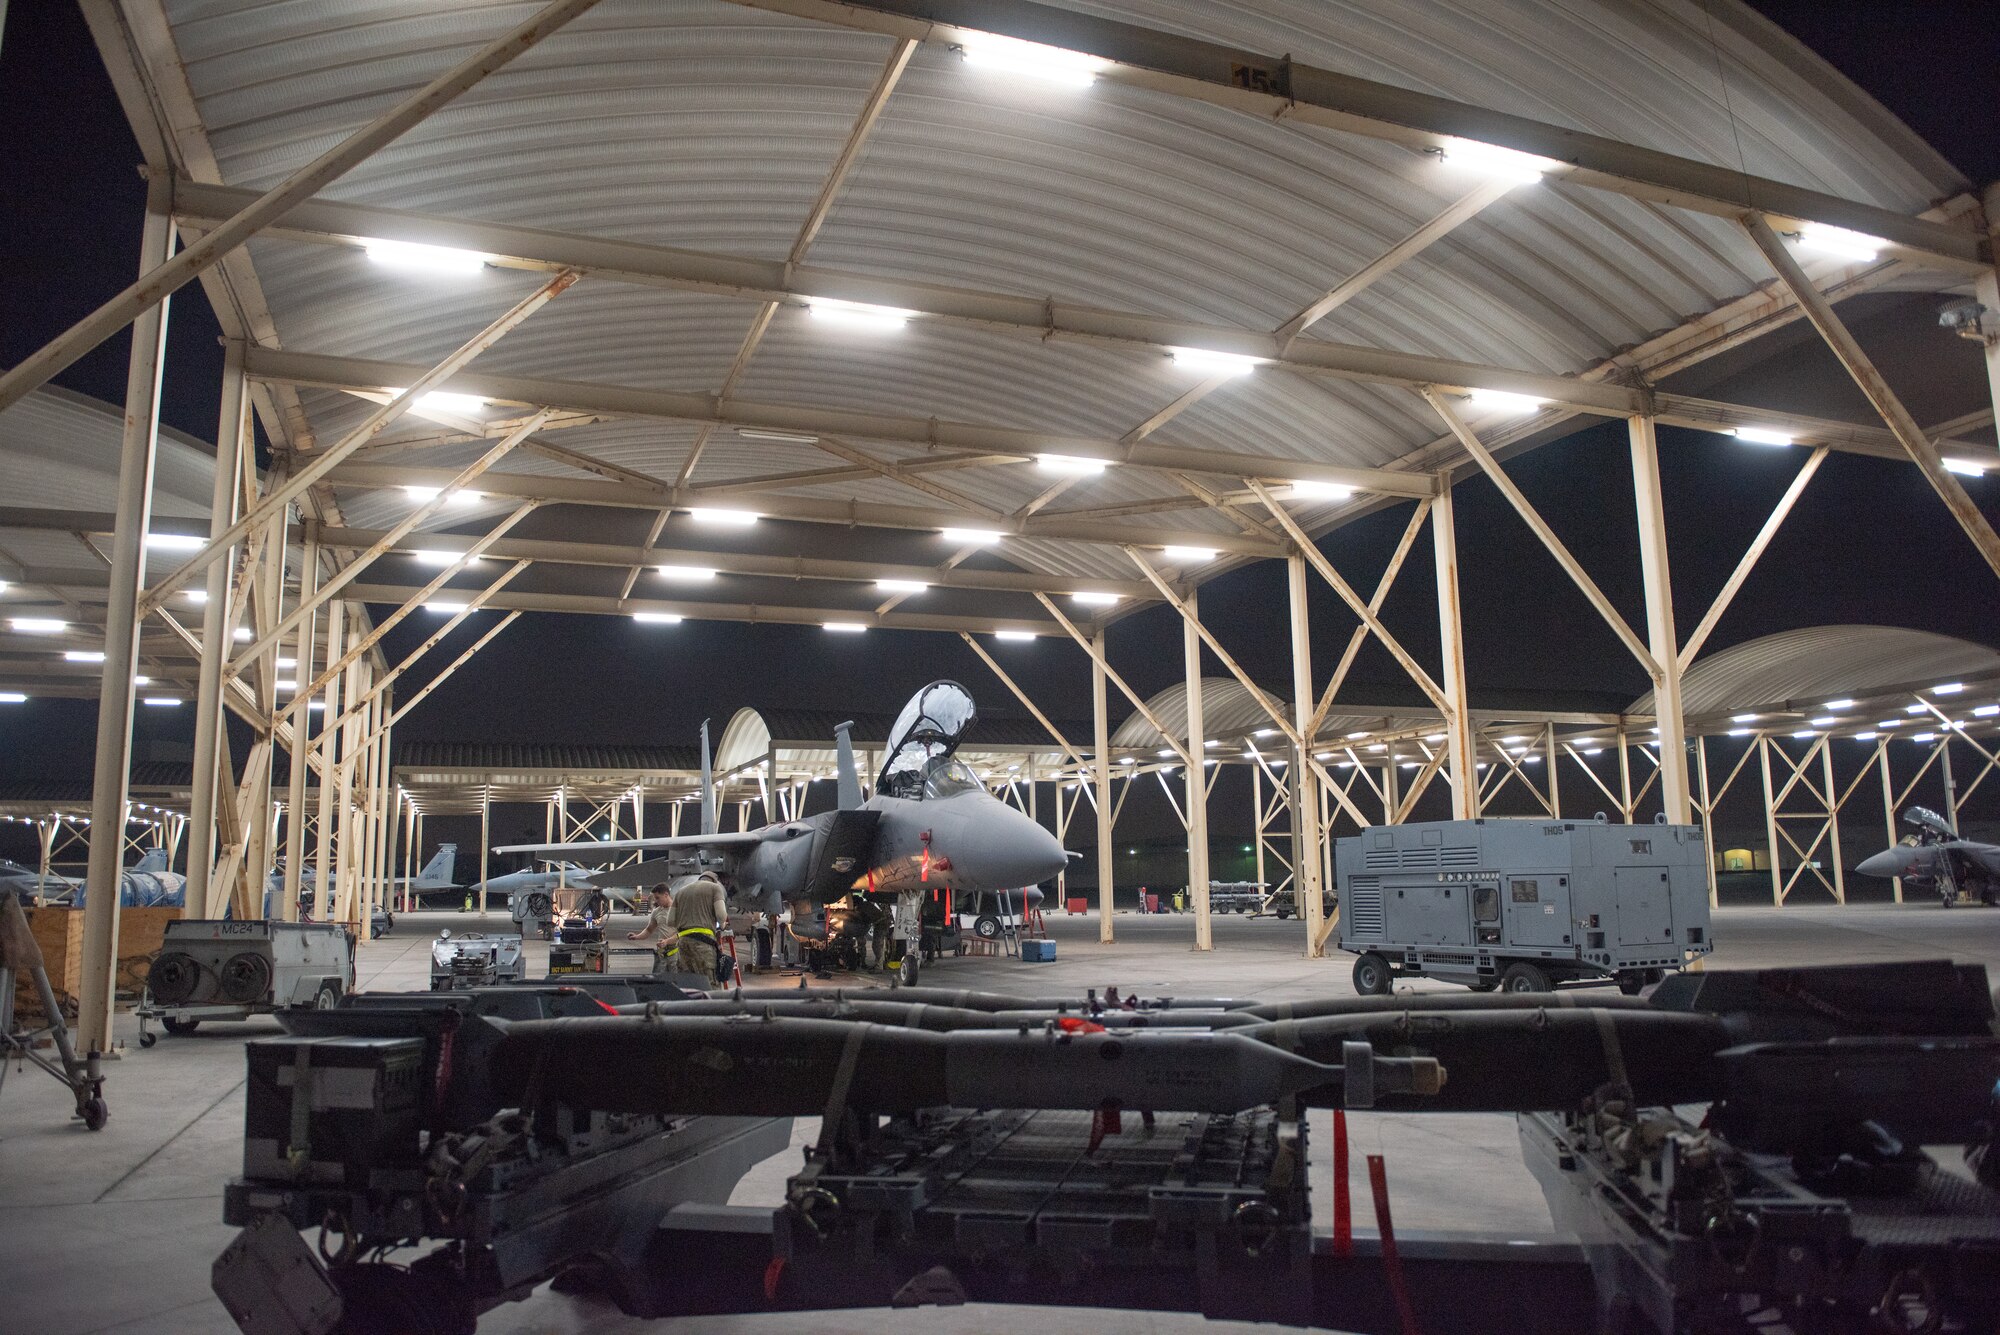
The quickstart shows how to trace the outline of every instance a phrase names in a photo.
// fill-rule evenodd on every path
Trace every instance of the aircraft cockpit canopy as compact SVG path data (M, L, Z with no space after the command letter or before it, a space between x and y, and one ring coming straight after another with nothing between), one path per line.
M877 781L878 791L891 796L915 798L945 796L981 786L965 765L950 759L977 718L975 705L966 689L952 681L938 681L926 686L905 706L892 729L886 753L887 757Z

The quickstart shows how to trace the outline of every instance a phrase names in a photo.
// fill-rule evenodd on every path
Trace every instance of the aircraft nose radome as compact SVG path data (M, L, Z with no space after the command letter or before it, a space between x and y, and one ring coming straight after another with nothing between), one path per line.
M996 801L997 811L990 814L992 837L980 841L984 846L974 877L985 888L1000 889L1025 887L1053 877L1067 867L1067 856L1053 834L1025 815Z
M1904 870L1902 850L1896 849L1889 849L1864 859L1858 866L1857 870L1864 874L1886 878L1896 877Z

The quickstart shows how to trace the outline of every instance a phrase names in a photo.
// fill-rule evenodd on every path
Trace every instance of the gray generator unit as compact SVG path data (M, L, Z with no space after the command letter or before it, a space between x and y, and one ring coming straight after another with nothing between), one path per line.
M291 923L275 920L181 919L166 925L162 947L150 964L145 998L139 1009L141 1046L151 1047L154 1039L145 1022L160 1018L169 1034L190 1034L202 1020L233 1020L288 1007L332 1008L355 985L354 938L343 925L331 923Z
M518 934L452 933L447 929L441 931L431 946L430 990L439 991L494 985L525 980L522 936Z
M1359 956L1353 975L1358 993L1387 994L1398 978L1433 977L1483 990L1548 991L1559 983L1610 978L1631 994L1712 949L1704 844L1700 827L1533 819L1472 819L1374 827L1337 842L1335 865L1341 900L1340 947Z

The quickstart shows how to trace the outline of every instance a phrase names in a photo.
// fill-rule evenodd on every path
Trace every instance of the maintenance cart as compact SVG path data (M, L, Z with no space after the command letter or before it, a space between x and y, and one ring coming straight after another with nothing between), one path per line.
M1373 827L1337 842L1335 864L1341 895L1340 948L1355 954L1354 987L1363 995L1388 993L1398 978L1433 977L1484 991L1546 992L1559 983L1611 979L1630 995L1712 949L1702 834L1698 826L1612 824L1599 820L1475 819Z
M141 1047L151 1047L158 1040L147 1023L158 1018L169 1035L190 1035L204 1020L239 1020L289 1007L332 1008L355 985L355 939L344 925L331 923L289 923L275 920L183 919L167 924L162 947L150 964L146 990L138 1008Z

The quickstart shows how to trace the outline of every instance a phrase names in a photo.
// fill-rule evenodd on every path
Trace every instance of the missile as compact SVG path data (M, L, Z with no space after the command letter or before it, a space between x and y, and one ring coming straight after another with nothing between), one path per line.
M1066 1011L1083 1014L1101 1006L1095 997L1029 998L989 992L926 987L899 987L895 988L833 989L833 997L861 997L983 1011ZM1243 1010L1256 1004L1249 999L1163 997L1140 1002L1143 1010ZM775 1001L800 998L801 988L744 988L731 991L726 995L748 1001Z
M491 1074L497 1093L521 1107L548 1099L610 1112L761 1116L813 1115L824 1112L839 1087L848 1103L874 1113L906 1113L929 1107L1095 1109L1111 1104L1134 1110L1232 1112L1268 1104L1310 1088L1331 1099L1352 1080L1365 1098L1379 1091L1435 1089L1442 1079L1435 1062L1377 1058L1361 1043L1339 1054L1357 1064L1354 1072L1226 1032L1074 1033L1055 1027L935 1032L863 1023L799 1018L623 1016L522 1022L510 1025L492 1056Z
M1327 1016L1397 1012L1542 1010L1558 1008L1587 1008L1649 1011L1657 1009L1647 1000L1607 992L1602 995L1590 995L1588 1000L1579 1000L1580 994L1566 991L1554 994L1440 992L1400 993L1388 995L1324 997L1262 1004L1231 1013L1267 1021L1302 1020Z
M983 1011L895 1000L910 989L879 989L882 999L851 994L838 1000L824 999L826 994L785 990L786 1001L735 1001L731 995L703 1000L630 1003L614 1007L619 1015L660 1015L666 1017L740 1015L856 1021L943 1032L970 1029L1012 1029L1024 1026L1039 1027L1051 1022L1093 1025L1112 1030L1179 1029L1221 1030L1263 1023L1248 1012L1198 1011L1105 1011L1101 1013L1045 1010Z

